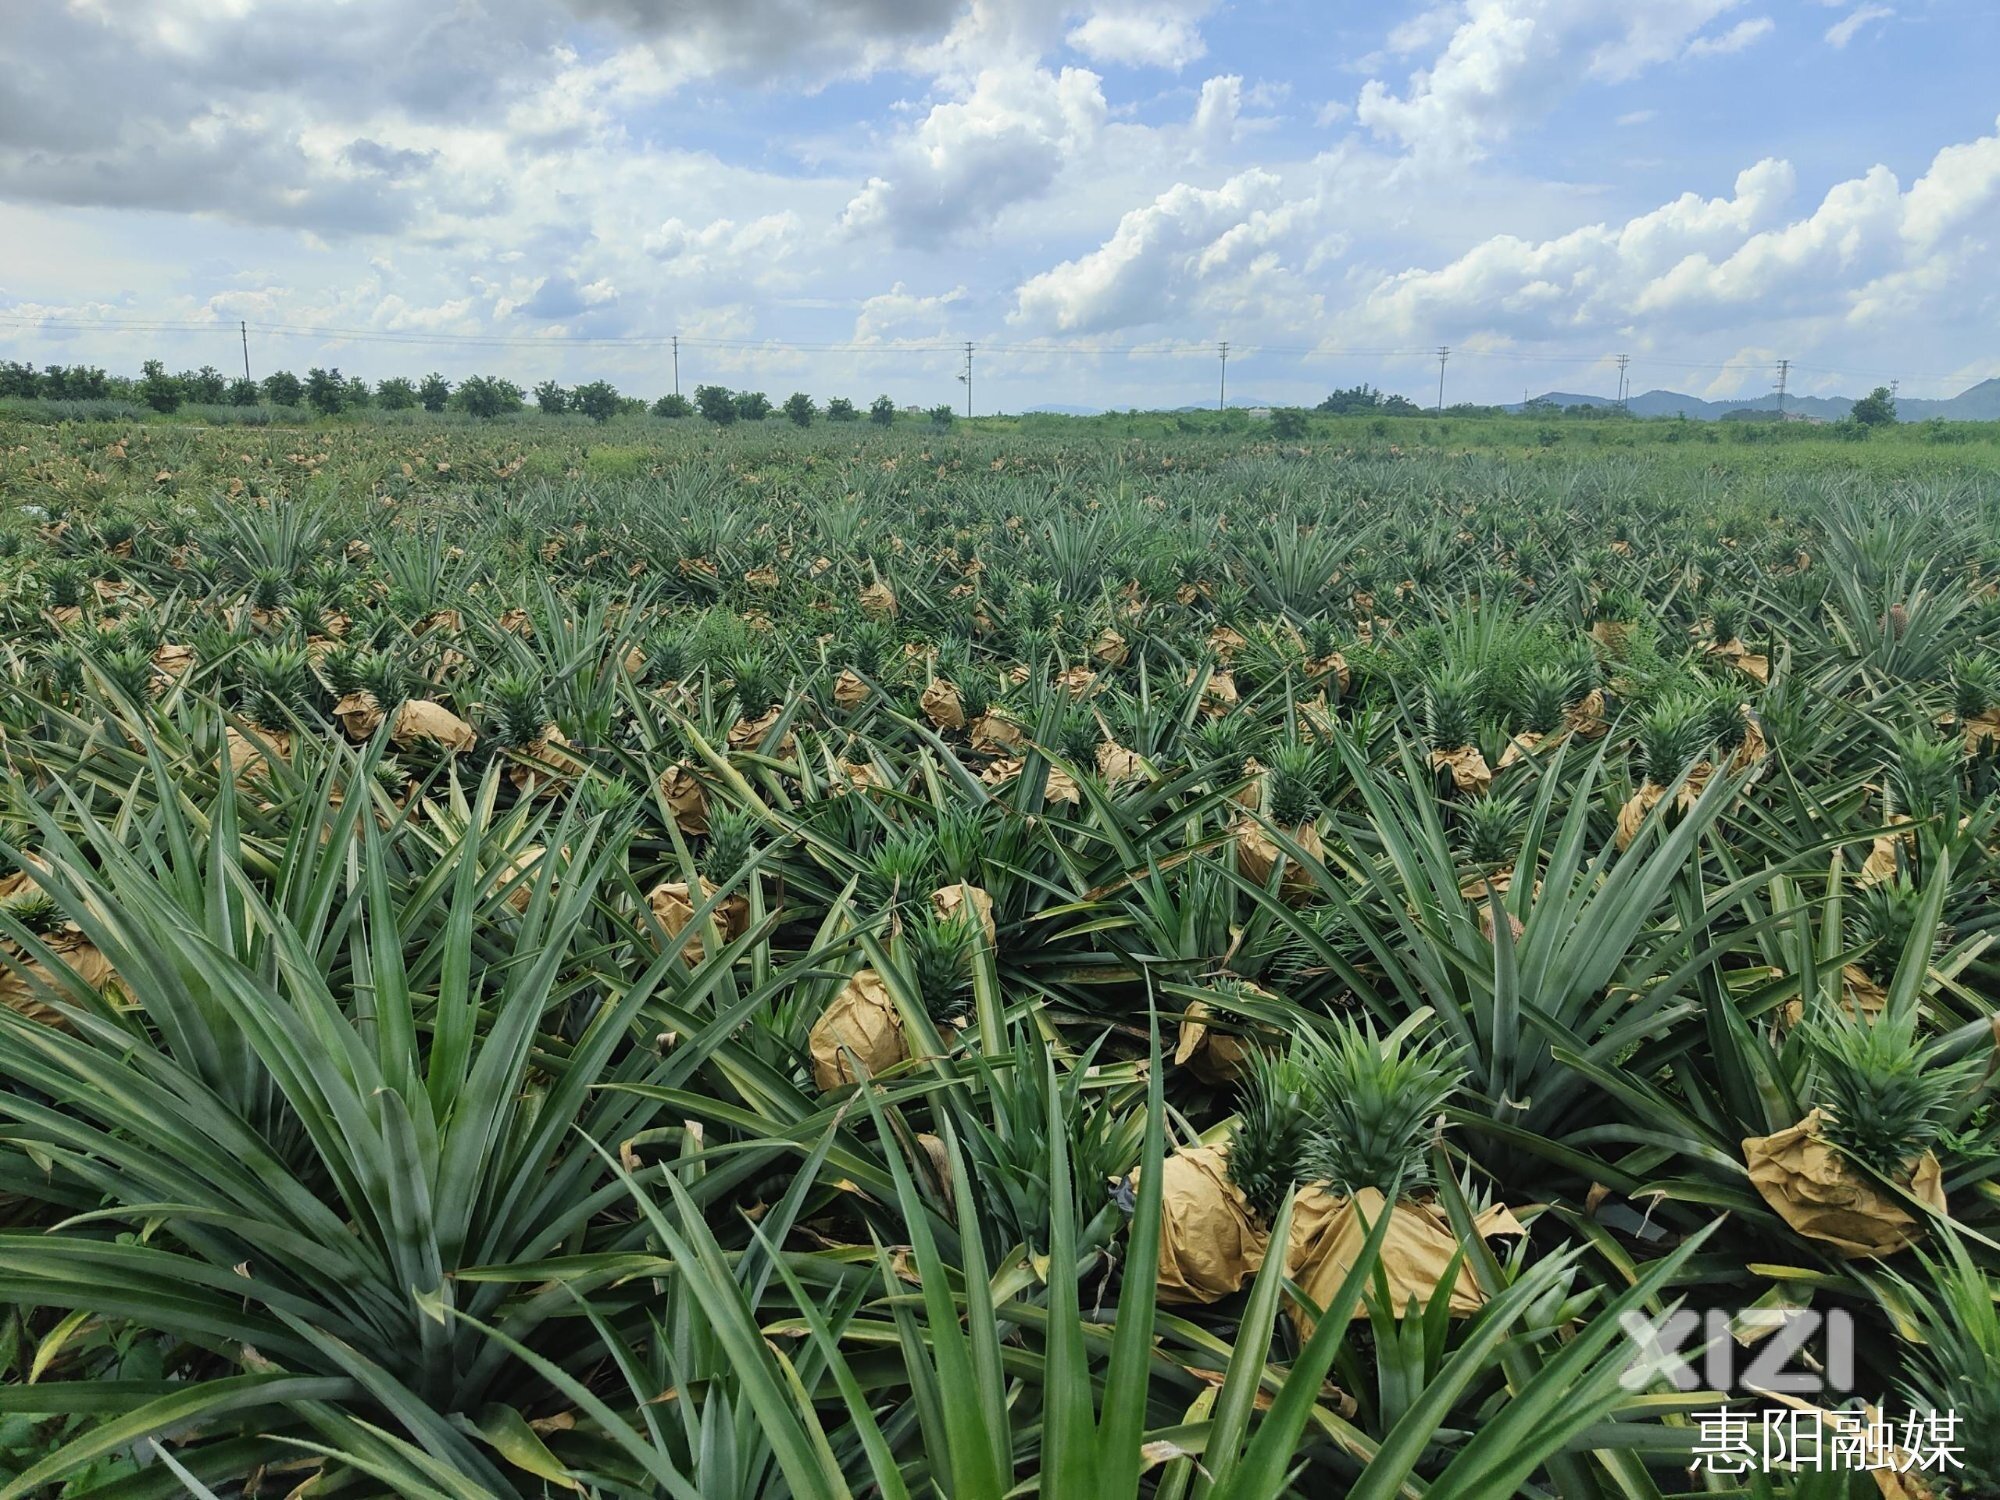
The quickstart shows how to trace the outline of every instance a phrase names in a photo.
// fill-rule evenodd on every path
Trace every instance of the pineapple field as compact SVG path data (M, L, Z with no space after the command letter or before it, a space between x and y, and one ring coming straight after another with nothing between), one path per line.
M440 419L230 428L133 420L0 425L0 1496L309 1496L1276 1500L2000 1496L2000 1117L1992 1104L2000 977L2000 479L1986 450L1890 441L1539 440L1530 422L1323 424L1300 444L1192 423L716 430L624 418L601 427Z

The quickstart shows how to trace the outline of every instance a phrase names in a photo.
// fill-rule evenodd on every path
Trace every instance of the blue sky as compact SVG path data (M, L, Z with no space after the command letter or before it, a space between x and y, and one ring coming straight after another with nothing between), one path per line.
M1172 405L1213 399L1216 340L1230 339L1232 393L1297 402L1360 379L1420 395L1435 389L1434 345L1451 344L1451 399L1517 399L1525 389L1611 390L1610 355L1631 353L1633 384L1725 397L1764 391L1780 356L1795 361L1794 389L1848 394L1893 377L1912 395L1946 395L2000 371L1995 260L2000 218L2000 8L1974 0L1486 0L1388 9L1287 0L432 0L18 0L0 99L0 358L233 367L243 318L259 370L333 363L361 375L492 370L525 382L603 377L650 396L672 383L662 338L682 334L682 381L927 402L958 398L956 343L972 339L979 407Z

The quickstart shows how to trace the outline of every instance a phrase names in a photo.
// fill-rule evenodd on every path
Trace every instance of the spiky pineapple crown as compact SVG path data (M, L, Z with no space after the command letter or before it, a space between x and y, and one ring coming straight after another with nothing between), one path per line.
M879 679L894 647L894 633L887 623L862 619L849 628L847 640L846 665L866 678Z
M1894 811L1917 820L1955 814L1963 757L1960 742L1941 738L1921 727L1894 735L1892 757L1887 769L1887 780Z
M723 884L736 875L754 852L757 823L753 815L736 808L718 808L711 814L708 841L699 861L700 874L714 884Z
M1975 1057L1951 1064L1933 1063L1918 1030L1914 1008L1893 1007L1872 1019L1853 1016L1836 1004L1807 1019L1804 1030L1816 1067L1809 1097L1824 1114L1823 1135L1878 1172L1897 1177L1936 1142L1959 1100L1976 1080L1983 1064Z
M985 820L976 808L953 807L939 813L934 836L941 875L944 881L954 883L978 883L982 877L982 867L987 844Z
M393 712L408 696L411 678L408 668L394 652L383 651L366 653L355 663L354 672L355 690L367 692L383 712Z
M680 628L666 627L653 630L644 642L646 679L655 682L677 682L685 676L691 660L690 643L686 632Z
M1312 820L1321 810L1322 750L1314 743L1292 740L1278 747L1272 754L1266 785L1269 814L1274 822L1285 828L1295 828Z
M1954 658L1950 668L1953 712L1960 720L1979 718L2000 702L2000 659L1989 653L1962 653Z
M1925 900L1922 888L1901 875L1862 886L1848 896L1847 936L1856 947L1864 950L1859 961L1870 974L1886 980L1894 972L1919 931ZM1928 937L1927 956L1935 955L1951 942L1951 928L1941 923Z
M973 927L963 908L947 916L927 907L903 927L902 944L906 967L930 1017L943 1022L967 1009L972 985Z
M1716 598L1711 605L1710 616L1710 637L1718 644L1740 639L1743 631L1748 626L1748 611L1740 601L1729 598Z
M1303 1175L1303 1159L1313 1117L1319 1105L1311 1039L1299 1038L1285 1051L1256 1050L1249 1055L1241 1081L1238 1119L1232 1131L1226 1161L1227 1174L1265 1223L1275 1218L1287 1194Z
M1309 1180L1324 1181L1346 1195L1370 1186L1384 1193L1407 1193L1429 1181L1427 1150L1435 1120L1464 1081L1465 1071L1450 1048L1435 1042L1418 1043L1402 1033L1379 1039L1372 1026L1343 1018L1327 1040L1327 1057L1317 1066L1324 1085L1302 1160Z
M1488 792L1463 805L1458 814L1458 826L1465 856L1471 863L1483 867L1501 866L1516 857L1523 818L1523 809L1517 799L1498 797Z
M1547 735L1559 732L1563 727L1572 700L1573 675L1563 664L1556 662L1535 662L1523 667L1516 686L1516 706L1522 728L1538 734Z
M545 693L538 677L532 673L514 672L495 677L484 696L495 719L498 742L507 748L521 749L543 739L549 723Z
M746 716L759 716L776 701L780 690L778 674L768 658L761 651L741 652L730 661L729 668L739 709Z
M1480 690L1477 675L1466 669L1447 668L1433 675L1424 685L1423 716L1427 744L1433 750L1455 750L1473 743L1476 737Z
M1647 781L1664 786L1670 784L1699 759L1709 743L1708 726L1701 702L1684 692L1665 695L1642 714L1635 740L1642 768Z
M887 836L870 857L859 889L862 896L872 907L883 908L909 901L936 888L939 854L935 834L929 829L898 829Z
M1716 744L1725 752L1733 751L1742 744L1747 734L1748 726L1744 713L1745 703L1741 693L1727 684L1719 684L1710 688L1701 698L1703 735L1706 740Z
M290 579L287 570L277 567L259 566L251 569L248 584L248 600L256 608L267 611L281 608L289 591Z
M43 581L47 591L50 606L54 608L72 608L81 606L84 591L89 581L89 575L82 563L69 559L63 559L52 563L44 570Z
M1218 767L1231 778L1239 771L1245 759L1253 753L1258 736L1257 727L1247 714L1226 714L1198 722L1189 734L1190 759L1194 764Z
M100 671L123 695L139 705L145 703L151 696L155 680L150 651L135 645L121 645L104 652L98 662Z
M309 658L304 648L274 643L259 643L248 646L239 659L237 683L243 711L258 725L278 729L309 709L313 693Z
M321 655L318 666L321 677L336 698L342 698L361 689L359 670L366 655L360 646L344 641L336 644Z

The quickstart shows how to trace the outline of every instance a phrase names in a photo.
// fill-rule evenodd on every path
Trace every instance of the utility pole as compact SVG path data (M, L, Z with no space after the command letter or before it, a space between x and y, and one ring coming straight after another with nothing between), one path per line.
M244 365L244 375L246 380L251 379L250 365L247 342L247 320L239 320L239 329L242 341Z
M1899 379L1892 379L1891 386L1892 403L1896 400L1899 394L1900 383Z
M1445 368L1450 352L1449 346L1439 346L1437 351L1439 360L1439 377L1436 413L1441 416L1442 412L1444 396Z
M681 394L680 381L678 369L678 334L671 338L674 392L677 398Z
M1218 412L1223 411L1226 407L1226 369L1229 350L1229 342L1225 340L1219 343L1220 370L1220 379L1218 397Z
M1782 420L1788 380L1789 360L1780 358L1777 365L1778 379L1775 387L1777 395L1777 414Z
M1616 405L1622 413L1626 408L1628 386L1626 373L1630 360L1629 354L1621 353L1616 358L1618 369L1618 392Z
M966 415L969 420L973 414L973 363L974 343L968 340L964 344L965 371L962 377L966 388Z

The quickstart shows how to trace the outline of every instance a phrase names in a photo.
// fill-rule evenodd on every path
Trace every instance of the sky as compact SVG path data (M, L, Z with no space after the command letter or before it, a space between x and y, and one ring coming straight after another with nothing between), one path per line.
M668 336L680 335L680 382L963 406L961 342L972 341L975 408L1178 406L1215 401L1225 339L1231 399L1307 402L1360 381L1432 401L1446 344L1446 401L1502 401L1545 390L1612 393L1623 352L1634 392L1660 387L1716 398L1763 394L1786 357L1792 391L1850 395L1893 379L1907 395L1945 396L2000 372L2000 6L1979 0L1470 0L1424 6L1305 0L7 0L0 65L0 360L240 369L245 321L253 372L334 364L350 375L498 372L523 383L604 379L648 397L674 388Z

